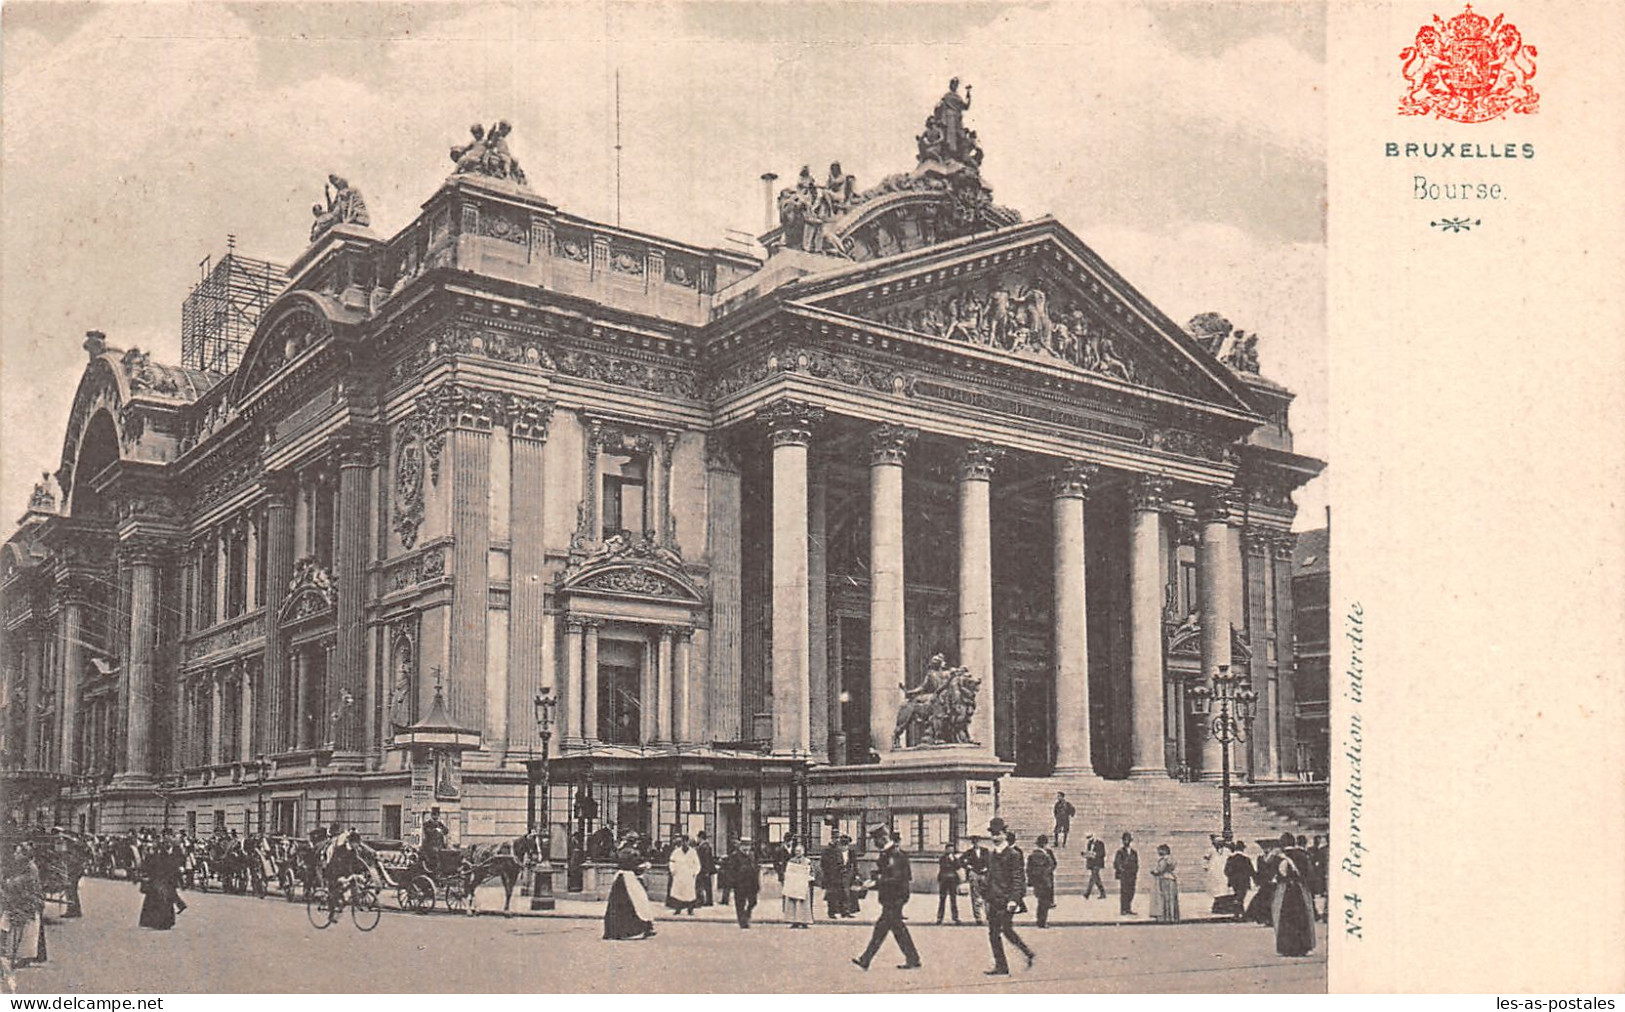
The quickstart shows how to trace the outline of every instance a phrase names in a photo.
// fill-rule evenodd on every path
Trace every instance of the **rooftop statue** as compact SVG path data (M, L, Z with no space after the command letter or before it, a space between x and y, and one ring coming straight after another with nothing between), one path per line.
M450 157L455 165L453 175L475 174L510 180L521 186L528 185L525 175L509 149L506 138L513 128L503 119L487 130L477 123L470 127L472 138L469 144L455 146L450 149Z
M971 105L971 86L966 84L964 96L959 95L959 78L950 80L948 91L942 96L933 112L927 119L924 132L917 137L919 161L958 162L977 170L982 160L982 153L974 131L964 126L964 114Z
M325 207L321 204L312 205L313 222L309 239L313 242L335 225L348 224L365 227L370 225L370 215L361 193L350 185L344 178L329 173L328 182L324 186Z

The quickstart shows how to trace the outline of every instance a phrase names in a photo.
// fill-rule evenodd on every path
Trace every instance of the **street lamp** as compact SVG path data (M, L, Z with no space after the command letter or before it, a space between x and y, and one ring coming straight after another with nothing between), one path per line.
M536 832L540 854L531 889L531 910L550 910L554 908L552 881L550 833L550 745L554 710L557 704L550 687L544 687L534 696L533 707L542 751L537 778L541 798L539 818L532 812L532 829Z
M1192 714L1200 718L1211 718L1203 731L1222 745L1222 837L1227 842L1233 841L1231 794L1231 743L1247 741L1251 724L1256 714L1257 693L1248 688L1241 688L1229 665L1220 665L1211 678L1212 688L1197 685L1190 692Z

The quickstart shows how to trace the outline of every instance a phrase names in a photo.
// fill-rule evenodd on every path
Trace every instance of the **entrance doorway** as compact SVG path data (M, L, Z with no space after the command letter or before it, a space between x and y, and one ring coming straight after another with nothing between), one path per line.
M601 642L597 675L599 680L598 690L599 706L597 733L600 740L620 744L637 744L640 740L642 706L641 693L645 652L643 643L607 639Z

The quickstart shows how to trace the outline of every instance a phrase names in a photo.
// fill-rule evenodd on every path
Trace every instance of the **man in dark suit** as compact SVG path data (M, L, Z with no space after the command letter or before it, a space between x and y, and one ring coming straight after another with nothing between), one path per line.
M700 831L697 835L696 852L697 850L700 866L696 889L696 903L705 906L713 905L713 892L712 883L717 870L717 861L715 852L704 831Z
M950 841L944 844L944 850L939 859L939 869L937 875L939 898L936 923L943 924L945 909L951 907L954 924L961 923L957 905L957 887L959 882L960 858L953 848L953 843Z
M908 856L899 848L900 835L877 826L871 833L872 841L881 848L873 885L881 906L881 912L868 945L863 954L851 961L866 970L888 934L893 934L906 961L897 968L911 970L921 967L921 960L903 918L903 911L910 894L911 871Z
M838 834L834 834L822 851L819 860L820 877L824 890L829 918L834 919L845 915L850 889L847 879L844 855Z
M1036 923L1039 928L1047 928L1048 914L1054 907L1054 883L1057 860L1048 846L1049 839L1045 834L1037 838L1035 850L1027 858L1027 880L1031 887L1037 902Z
M1126 916L1135 913L1132 908L1136 890L1139 861L1137 853L1132 846L1132 835L1126 831L1122 837L1122 845L1115 855L1113 861L1114 877L1118 880L1120 889L1120 913Z
M736 919L740 929L748 929L759 893L759 875L757 863L752 853L750 840L735 840L730 843L730 852L722 864L721 879L724 896L731 892L736 912Z
M1025 956L1029 969L1033 964L1036 955L1013 930L1013 917L1026 891L1025 871L1020 853L1010 845L1003 819L994 818L989 825L989 834L996 846L989 855L984 900L986 908L989 940L995 966L984 973L988 975L1009 975L1009 969L1003 944L1006 938Z
M972 836L971 847L961 854L961 863L967 878L973 916L977 925L983 924L983 910L984 902L983 893L990 851L983 845L980 837Z
M1103 841L1090 834L1087 839L1083 854L1086 859L1086 868L1090 875L1084 895L1085 900L1092 898L1093 891L1098 887L1101 899L1108 898L1100 877L1105 865L1105 846Z
M1237 841L1231 844L1231 852L1224 866L1224 874L1232 893L1231 902L1227 907L1237 920L1243 920L1246 904L1246 897L1254 880L1255 872L1252 862L1245 852L1246 844L1242 841Z

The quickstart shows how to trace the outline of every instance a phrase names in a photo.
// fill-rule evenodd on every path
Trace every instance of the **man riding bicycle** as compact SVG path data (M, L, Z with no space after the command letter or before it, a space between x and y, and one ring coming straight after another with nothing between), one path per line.
M336 824L330 832L329 846L322 866L328 893L327 909L330 922L336 920L343 909L346 894L354 879L364 881L369 878L371 865L376 859L376 852L364 843L358 830L353 827L346 833L339 832Z

